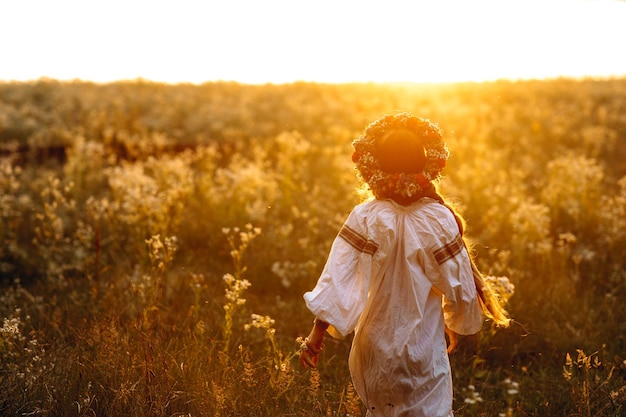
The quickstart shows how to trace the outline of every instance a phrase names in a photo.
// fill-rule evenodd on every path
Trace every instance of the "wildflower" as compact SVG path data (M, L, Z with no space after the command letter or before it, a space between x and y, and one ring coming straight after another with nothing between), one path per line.
M548 165L547 180L541 194L542 200L552 208L561 210L569 216L577 220L581 218L586 211L584 206L585 202L591 202L599 200L598 193L603 176L603 170L596 160L581 156L566 155L552 160Z
M295 341L298 346L298 353L302 352L300 351L308 350L307 341L306 339L300 336L298 336Z
M465 391L467 392L467 395L464 400L464 403L471 405L484 401L483 400L481 396L480 393L477 392L474 385L470 384Z
M506 304L510 298L515 292L515 285L511 283L508 277L501 276L501 277L490 276L486 276L485 281L489 286L489 287L496 295L501 304Z
M542 204L535 204L528 202L520 202L516 209L509 214L509 220L514 229L514 236L513 240L522 248L536 254L549 254L552 250L552 242L550 236L550 226L551 220L549 207Z
M20 321L19 319L13 318L10 319L4 318L3 325L1 329L0 327L0 333L9 334L9 335L18 336L20 333L19 327Z
M258 328L262 328L270 330L274 330L272 328L276 321L269 316L263 316L256 314L251 314L252 322L246 326L248 326L246 330L250 329L251 327Z
M515 381L513 381L509 378L506 378L503 382L506 388L506 390L507 394L512 395L517 395L519 392L519 383Z
M519 394L519 383L507 377L503 382L503 384L505 387L507 398L507 406L506 413L499 413L499 416L509 417L513 417L513 410L514 396Z
M558 238L558 242L559 246L569 245L573 245L577 242L577 238L576 237L573 233L567 232L568 233L563 233L559 234Z
M223 279L229 286L233 284L235 280L235 279L230 273L226 273L223 277Z
M234 312L237 308L245 304L247 300L241 296L252 284L246 279L241 278L247 268L241 264L245 250L252 239L256 236L255 229L251 224L244 227L248 232L242 231L237 227L233 228L233 234L228 234L227 240L231 249L230 254L234 264L234 274L227 273L223 275L223 279L226 285L225 291L225 295L227 302L224 306L225 314L224 338L225 340L224 351L228 350L229 341L232 331ZM226 228L222 231L230 233L230 230ZM243 328L247 330L251 327L247 325Z

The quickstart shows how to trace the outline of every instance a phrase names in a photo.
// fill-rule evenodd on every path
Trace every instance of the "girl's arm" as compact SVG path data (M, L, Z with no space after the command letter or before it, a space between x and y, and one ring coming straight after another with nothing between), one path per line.
M300 353L300 362L303 367L309 366L311 368L315 368L318 361L319 354L322 349L324 334L330 323L328 323L316 318L313 326L309 334L305 339L305 344Z
M457 333L456 333L450 329L449 329L447 325L445 325L445 332L448 336L449 340L449 343L447 349L447 353L450 353L454 351L457 345L458 341L458 337Z

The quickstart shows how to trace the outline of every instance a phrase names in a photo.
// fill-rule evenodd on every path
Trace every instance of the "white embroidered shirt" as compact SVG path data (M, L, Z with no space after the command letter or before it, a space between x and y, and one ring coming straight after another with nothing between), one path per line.
M314 289L304 295L306 305L314 315L331 324L329 331L334 337L343 337L355 330L349 363L354 386L372 416L452 417L452 384L443 323L458 334L475 334L482 325L482 315L477 299L470 262L453 215L445 206L427 197L407 206L402 206L390 200L373 200L356 206L342 227L332 246L326 265Z

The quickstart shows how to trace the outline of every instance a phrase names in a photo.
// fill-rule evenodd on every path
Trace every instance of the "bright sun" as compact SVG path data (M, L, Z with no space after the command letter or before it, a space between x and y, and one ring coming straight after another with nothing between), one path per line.
M28 80L44 76L60 79L87 79L97 81L140 78L169 82L201 82L215 80L231 80L249 83L305 81L336 82L365 81L425 82L528 78L626 75L626 55L620 53L622 40L626 38L626 3L613 0L475 0L406 1L390 0L383 3L324 0L309 3L284 0L211 2L184 0L177 3L115 0L99 4L74 0L41 1L34 15L32 2L2 2L0 14L8 17L0 28L1 39L16 39L4 45L0 79Z

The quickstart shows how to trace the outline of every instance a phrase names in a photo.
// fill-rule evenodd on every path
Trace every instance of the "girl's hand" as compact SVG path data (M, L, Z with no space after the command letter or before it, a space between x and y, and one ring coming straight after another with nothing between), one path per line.
M458 341L458 335L447 327L446 325L445 328L445 332L448 336L449 340L447 351L448 354L452 352L453 352L457 345Z
M318 361L319 355L322 349L323 340L325 331L328 327L328 323L316 319L309 335L309 336L304 339L300 352L300 363L304 369L307 365L311 368L315 368Z
M308 337L304 340L304 344L300 352L300 363L303 368L309 367L312 369L316 368L317 363L319 358L319 354L321 350L317 350L311 345Z

